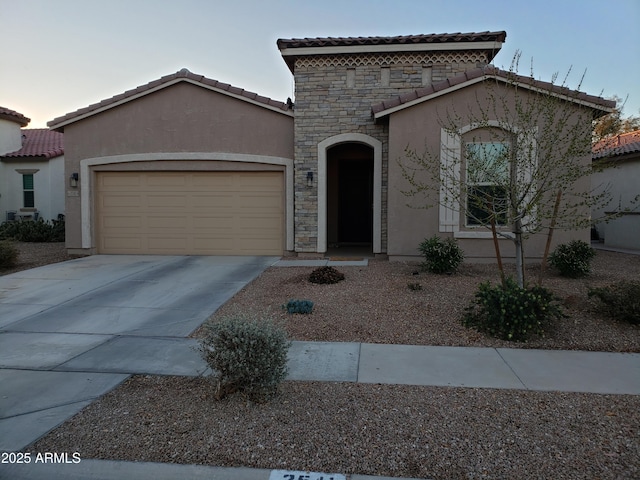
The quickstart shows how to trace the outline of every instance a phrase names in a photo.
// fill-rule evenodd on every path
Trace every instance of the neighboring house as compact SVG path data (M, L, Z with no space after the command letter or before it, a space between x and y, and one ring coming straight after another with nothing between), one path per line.
M64 133L67 144L66 177L78 174L77 196L67 195L67 248L73 253L215 254L322 255L332 246L364 245L374 254L387 254L393 259L418 256L417 244L435 233L460 237L468 258L494 258L490 240L483 235L469 235L462 218L455 227L449 218L445 227L438 208L422 211L406 207L407 200L399 192L402 183L395 160L407 145L424 146L425 140L440 145L441 130L437 122L437 109L444 104L464 108L486 80L500 81L505 73L488 66L505 42L506 32L385 37L281 39L276 43L295 80L295 104L278 102L184 70L48 122L50 128ZM613 103L582 94L584 102L594 110L610 111ZM560 231L556 239L570 238ZM526 253L540 255L537 248ZM587 231L576 234L588 238Z
M0 211L2 215L1 221L12 219L57 219L59 215L64 214L65 203L64 196L65 191L63 134L47 129L23 129L31 120L23 115L0 106Z
M592 176L592 187L596 191L608 186L611 196L611 201L606 205L593 210L592 217L600 240L609 247L640 250L640 129L600 141L594 147L593 159L594 163L601 163L606 167ZM605 222L606 216L615 214L611 220Z

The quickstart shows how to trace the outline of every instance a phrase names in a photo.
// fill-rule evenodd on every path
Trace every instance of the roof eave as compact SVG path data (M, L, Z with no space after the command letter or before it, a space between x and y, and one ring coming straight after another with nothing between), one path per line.
M351 45L300 47L291 48L285 47L280 49L281 55L293 74L295 59L304 56L360 54L374 54L416 52L445 52L470 50L487 52L488 62L492 61L502 47L503 42L497 41L485 41L479 42L465 42L455 43L451 42L433 43L391 44L367 45Z
M510 83L519 87L540 93L548 94L560 99L585 106L603 115L615 111L615 105L610 107L586 100L555 92L541 88L526 82L515 81L511 81L499 75L491 74L486 74L479 77L470 79L466 81L415 99L377 112L373 112L373 119L378 120L394 113L427 101L440 96L448 94L467 87L490 79L499 81L503 83Z
M276 106L269 105L235 93L185 77L179 77L140 92L129 96L125 96L119 100L101 106L97 104L96 108L74 116L69 117L66 115L47 122L47 126L54 131L63 132L65 127L69 125L114 108L161 90L181 82L185 82L255 105L282 114L293 117L294 113L290 110L284 110Z
M16 114L6 113L0 113L0 119L10 121L18 124L22 127L26 127L30 122L30 118L24 116L16 112Z

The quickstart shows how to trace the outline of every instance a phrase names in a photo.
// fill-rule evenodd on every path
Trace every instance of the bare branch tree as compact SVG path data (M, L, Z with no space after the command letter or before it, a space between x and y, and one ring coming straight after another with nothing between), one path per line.
M462 227L472 229L495 226L495 234L512 241L515 247L517 280L520 286L524 286L524 245L529 236L548 228L555 221L555 228L572 229L590 227L590 207L607 201L608 192L604 190L595 195L590 191L592 123L596 112L579 91L581 80L576 90L567 87L568 73L561 84L556 84L557 75L548 83L517 75L520 53L514 57L509 71L487 76L481 93L477 95L475 103L460 114L451 108L439 120L444 139L435 152L427 147L422 153L408 147L398 163L409 187L402 192L409 197L419 197L421 207L441 206L458 211ZM557 192L562 192L562 204L554 209Z

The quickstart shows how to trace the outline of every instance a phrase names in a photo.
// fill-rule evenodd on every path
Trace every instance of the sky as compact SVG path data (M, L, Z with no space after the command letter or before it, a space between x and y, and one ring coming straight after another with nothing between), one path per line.
M0 50L0 105L19 112L32 120L27 128L43 128L53 119L186 68L195 73L282 101L294 96L293 78L276 46L277 38L385 36L506 30L507 40L493 62L496 67L508 68L516 51L521 51L519 73L549 82L556 73L560 82L566 77L568 86L596 95L626 98L623 116L640 116L640 0L329 0L20 0L0 0L0 16L3 34Z

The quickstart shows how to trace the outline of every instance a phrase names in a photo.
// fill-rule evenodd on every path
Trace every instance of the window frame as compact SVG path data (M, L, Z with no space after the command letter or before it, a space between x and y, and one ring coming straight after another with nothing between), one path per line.
M22 176L23 208L27 209L31 209L35 208L35 178L34 173L23 173ZM28 178L30 178L30 189L27 182L27 181Z
M464 223L465 228L474 228L486 226L486 222L490 221L492 212L479 205L470 205L471 197L470 193L474 190L482 189L488 191L488 197L497 198L501 197L499 212L495 217L495 225L500 228L508 226L508 190L507 186L509 183L511 164L510 158L512 146L512 142L502 141L471 141L464 144L464 168L465 180L464 185L465 191L464 206L465 210ZM482 178L473 179L470 170L471 159L480 157L484 157L475 175ZM497 154L492 160L493 166L487 167L488 149L496 150ZM478 147L479 153L470 153L471 147ZM502 195L497 195L490 190L502 190ZM498 178L498 181L490 181L494 178ZM470 215L472 211L476 213Z
M454 238L467 239L489 239L493 237L490 230L474 227L466 229L460 218L464 205L458 200L462 200L452 195L455 183L464 175L462 137L470 131L482 128L493 127L499 128L513 134L513 148L518 150L512 154L518 155L518 151L528 152L531 156L536 157L538 127L524 129L491 119L480 123L471 123L455 131L441 127L440 144L440 168L441 172L438 213L438 231L442 233L452 233ZM504 237L512 236L508 229L501 229L500 235ZM521 173L526 182L530 178L531 172L525 171ZM528 197L535 194L535 189L528 193Z

